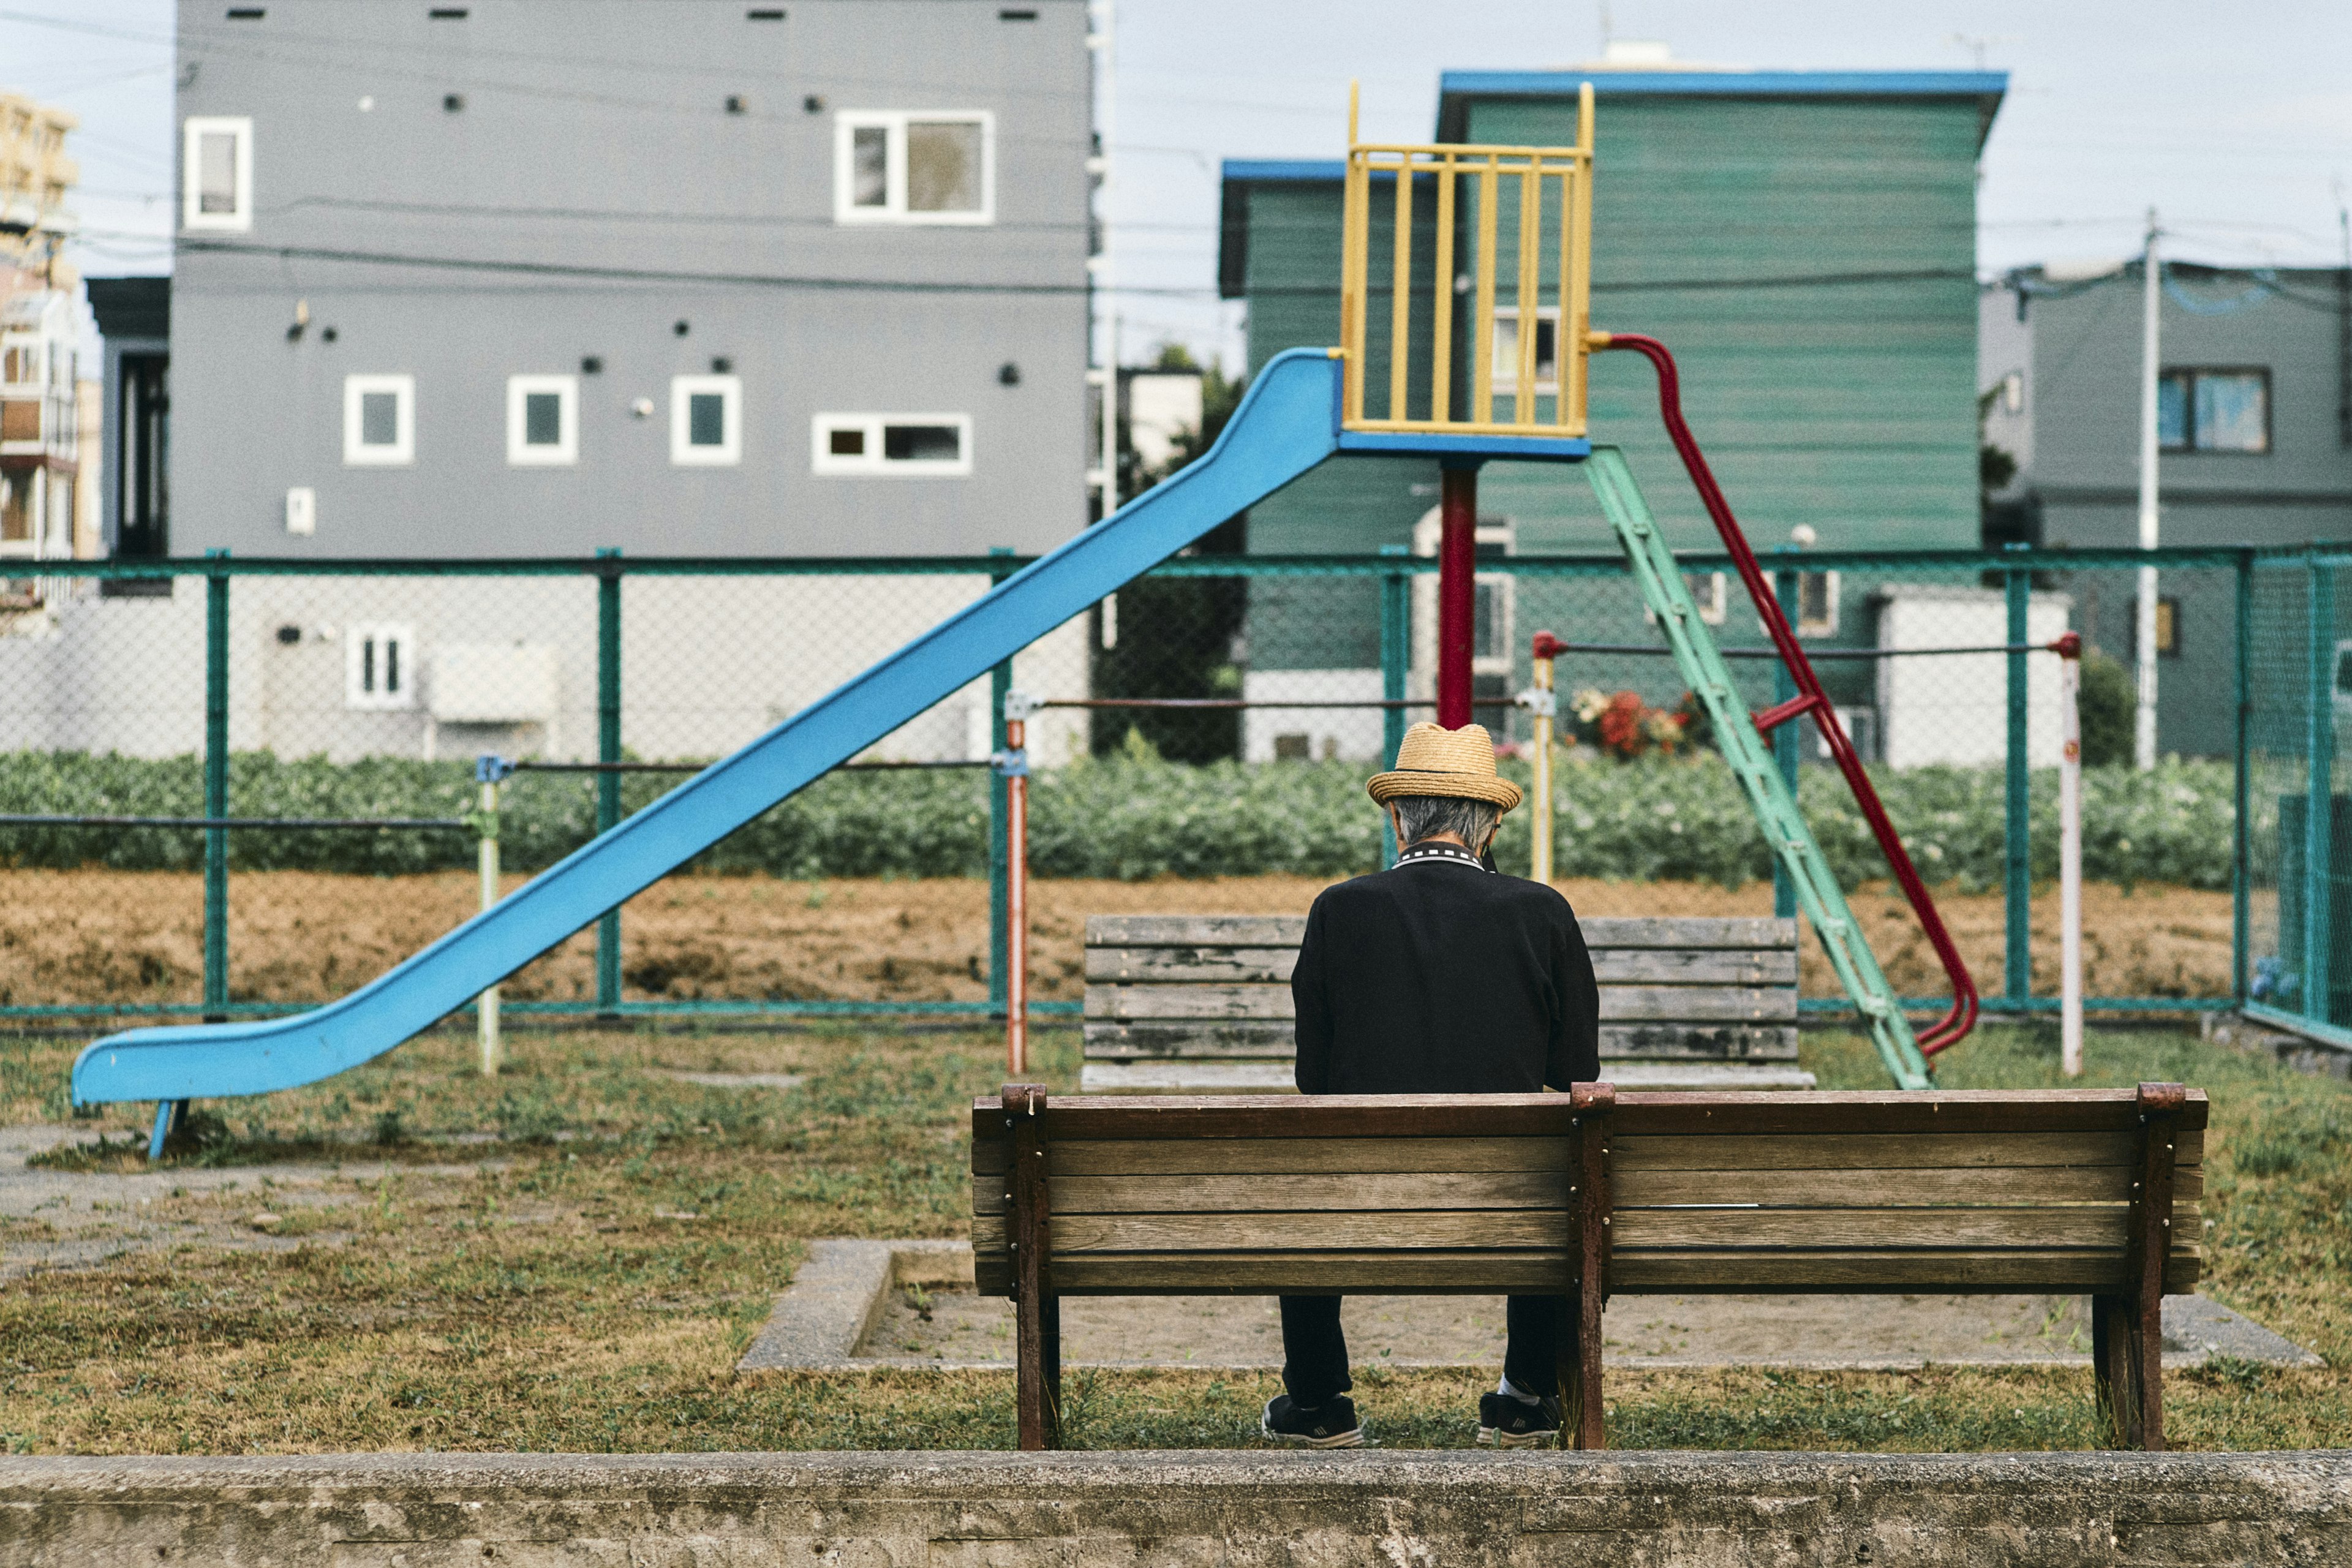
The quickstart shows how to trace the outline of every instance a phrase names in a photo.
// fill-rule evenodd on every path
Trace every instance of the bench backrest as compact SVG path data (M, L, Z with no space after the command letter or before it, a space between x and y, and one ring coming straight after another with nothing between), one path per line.
M1094 916L1087 921L1085 1028L1087 1087L1283 1087L1290 1081L1294 1013L1288 984L1306 923L1304 916ZM1604 1063L1793 1064L1797 1057L1798 965L1796 921L1767 917L1591 918L1580 922L1600 985L1601 1054ZM1782 1076L1776 1088L1810 1082Z
M2204 1095L2192 1089L2173 1108L2131 1091L1614 1094L1600 1085L1570 1096L1068 1098L1042 1102L1028 1125L994 1098L973 1104L973 1241L980 1289L1012 1290L1011 1198L1015 1142L1034 1137L1043 1168L1045 1288L1055 1294L1490 1293L1569 1290L1591 1245L1611 1293L1902 1290L2109 1294L2127 1287L2149 1160L2168 1160L2172 1180L2165 1291L2187 1291L2200 1277Z

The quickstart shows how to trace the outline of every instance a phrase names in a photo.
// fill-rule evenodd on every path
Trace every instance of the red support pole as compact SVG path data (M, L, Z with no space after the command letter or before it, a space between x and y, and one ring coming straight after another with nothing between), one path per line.
M1007 772L1007 890L1006 1058L1008 1071L1015 1076L1026 1071L1027 950L1026 881L1026 796L1025 719L1008 717L1005 727L1007 751L1020 762Z
M1446 468L1442 473L1437 622L1436 723L1450 731L1472 722L1477 470L1466 468Z

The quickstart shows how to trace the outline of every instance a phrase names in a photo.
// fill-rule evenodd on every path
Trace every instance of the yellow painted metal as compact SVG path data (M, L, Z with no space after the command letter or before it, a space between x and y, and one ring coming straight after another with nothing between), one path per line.
M1580 91L1578 144L1568 149L1460 144L1370 144L1357 141L1359 95L1351 86L1341 285L1341 355L1346 362L1342 425L1352 430L1575 437L1586 434L1588 356L1592 347L1590 304L1591 182L1595 117L1591 88ZM1389 363L1384 409L1376 417L1366 407L1370 323L1370 203L1375 175L1394 183L1394 221L1385 326ZM1507 284L1517 323L1508 409L1496 408L1497 297L1502 195L1507 184L1515 192L1516 276ZM1413 353L1412 292L1415 277L1416 178L1434 180L1434 244L1427 277L1433 290L1431 347L1425 364ZM1553 321L1555 385L1548 414L1538 390L1538 339L1546 320ZM1457 409L1453 395L1457 331L1467 361L1464 405ZM1408 417L1411 389L1423 374L1430 390L1428 416ZM1473 181L1474 232L1459 236L1462 181ZM1456 283L1467 283L1468 321L1456 302ZM1556 255L1555 276L1546 287L1543 264ZM1461 241L1470 251L1466 270L1456 261Z

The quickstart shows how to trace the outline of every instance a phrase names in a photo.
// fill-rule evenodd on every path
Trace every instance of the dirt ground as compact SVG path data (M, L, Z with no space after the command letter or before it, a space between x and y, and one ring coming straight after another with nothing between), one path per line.
M989 890L982 879L785 881L763 878L681 877L667 880L625 907L625 994L631 998L978 1000L986 998ZM191 1001L201 996L201 879L181 873L0 869L0 1005ZM388 879L284 871L240 874L230 880L232 994L243 1001L308 1001L345 994L449 930L477 907L478 883L469 872ZM2134 890L2093 884L2084 892L2086 985L2091 995L2221 996L2230 987L2231 898L2225 893L2143 884ZM1140 882L1047 880L1032 883L1034 994L1044 1000L1080 996L1084 919L1090 913L1305 912L1322 879L1268 877ZM1559 885L1582 915L1769 913L1769 883L1730 891L1710 883L1562 882ZM1874 887L1853 898L1883 965L1900 993L1932 995L1944 988L1930 951L1898 897ZM1953 894L1938 902L1982 988L2001 984L2001 898ZM520 973L507 993L520 999L571 999L593 994L593 935L583 934ZM2034 989L2042 995L2057 992L2055 889L2034 900ZM1809 942L1802 973L1807 994L1835 994L1835 979Z

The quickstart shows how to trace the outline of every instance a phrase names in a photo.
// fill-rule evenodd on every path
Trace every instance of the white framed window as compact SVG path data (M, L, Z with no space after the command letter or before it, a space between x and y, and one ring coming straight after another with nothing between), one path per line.
M1725 572L1685 573L1685 586L1698 611L1701 621L1709 626L1722 626L1727 618L1727 581ZM1654 626L1658 623L1655 610L1644 609L1645 623Z
M415 707L416 647L415 627L405 623L358 623L345 628L345 707L363 710L407 710Z
M249 231L252 222L252 120L248 117L190 117L184 126L183 226L185 230Z
M971 416L957 414L818 414L813 420L812 468L818 475L873 475L954 477L972 472Z
M407 374L352 374L344 378L344 460L347 466L403 466L414 462L415 377Z
M741 461L741 381L734 375L680 375L672 378L671 410L671 461L677 466L732 466Z
M841 111L835 118L835 222L842 224L985 225L993 221L993 114L983 110L894 111Z
M507 395L507 458L511 466L566 466L578 461L578 377L568 374L526 374L509 377Z
M1798 576L1795 625L1798 635L1809 637L1832 636L1837 632L1839 621L1839 574L1834 571L1801 573Z
M1516 521L1507 516L1483 515L1478 518L1474 537L1475 558L1482 569L1474 574L1473 656L1473 675L1509 677L1515 668L1516 579L1510 573L1484 570L1491 563L1499 564L1516 552ZM1414 669L1433 671L1436 667L1437 576L1424 572L1414 576ZM1413 553L1431 558L1438 553L1443 530L1440 508L1430 508L1414 526Z
M1492 363L1492 387L1495 394L1517 393L1520 350L1520 312L1517 307L1498 307L1494 313ZM1558 394L1558 311L1557 308L1546 308L1537 311L1534 392L1540 396Z

